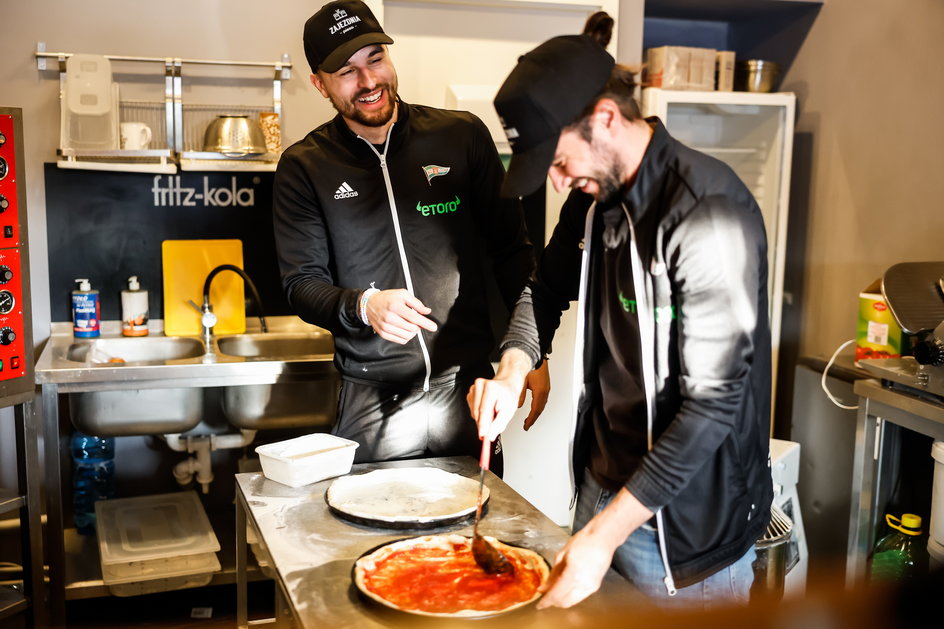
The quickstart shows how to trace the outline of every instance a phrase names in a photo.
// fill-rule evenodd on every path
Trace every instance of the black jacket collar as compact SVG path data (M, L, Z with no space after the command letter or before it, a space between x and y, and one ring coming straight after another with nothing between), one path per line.
M391 145L391 149L397 148L402 142L406 135L412 107L397 96L397 102L398 109L397 116L397 120L394 124L390 140ZM357 151L363 150L370 152L363 140L358 137L349 127L339 112L333 119L332 124L335 130L344 141L352 150Z
M653 132L641 162L635 178L631 185L623 190L621 199L628 209L634 223L638 223L649 210L656 205L652 202L657 199L663 186L663 180L668 169L668 164L674 159L675 151L674 142L662 123L657 117L650 117L645 120L652 127Z

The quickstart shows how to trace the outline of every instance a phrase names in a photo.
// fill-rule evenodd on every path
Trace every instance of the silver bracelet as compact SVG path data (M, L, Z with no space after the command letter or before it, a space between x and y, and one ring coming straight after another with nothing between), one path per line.
M370 288L367 289L362 293L359 301L358 312L359 317L365 326L369 326L370 324L367 315L367 311L366 311L368 299L375 293L379 292L379 289L374 288L372 283Z

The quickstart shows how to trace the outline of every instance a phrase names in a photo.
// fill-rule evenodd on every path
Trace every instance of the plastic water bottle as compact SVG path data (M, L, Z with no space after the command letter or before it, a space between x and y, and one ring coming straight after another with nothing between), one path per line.
M73 505L74 521L77 531L84 535L95 535L95 510L94 505L97 500L113 498L115 494L114 454L115 442L113 437L102 438L83 434L76 431L71 438L71 451L74 463L73 476Z
M926 552L921 529L922 521L920 516L906 513L899 519L886 513L886 523L894 530L879 541L874 550L871 567L871 577L873 581L898 581L908 579L922 573L926 568Z

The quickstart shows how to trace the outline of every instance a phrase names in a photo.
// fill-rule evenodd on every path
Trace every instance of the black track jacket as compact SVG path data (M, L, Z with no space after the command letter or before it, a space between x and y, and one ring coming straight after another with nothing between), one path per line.
M641 355L649 415L606 418L654 444L624 485L636 498L655 512L670 590L697 582L739 559L766 532L773 494L769 458L769 425L771 378L771 339L768 320L767 243L761 211L747 188L726 164L689 148L672 138L657 118L648 120L655 130L633 183L620 200L632 233L634 287L640 328L635 333ZM598 315L587 296L587 285L596 286L602 261L602 216L587 194L577 191L568 196L531 288L519 300L503 346L523 349L537 362L570 302L580 296L576 353L582 377L574 431L574 472L580 474L586 463L593 434L590 415L601 400L595 354L602 337L596 330ZM600 448L619 448L623 443L605 443Z
M302 319L333 332L336 347L335 364L344 378L374 384L430 386L453 379L461 369L487 364L492 342L485 273L494 273L501 296L510 311L534 267L533 251L527 236L520 202L498 197L504 170L486 126L472 114L399 103L398 116L384 145L376 147L354 134L339 115L287 149L280 159L274 183L274 229L283 285L289 302ZM380 289L407 288L433 311L430 316L440 327L434 334L424 330L404 347L382 339L358 319L357 297L370 286Z

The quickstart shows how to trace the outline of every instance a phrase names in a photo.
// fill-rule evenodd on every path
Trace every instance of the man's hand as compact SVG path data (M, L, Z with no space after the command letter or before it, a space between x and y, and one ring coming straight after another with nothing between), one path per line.
M495 441L505 428L519 406L527 374L531 371L532 361L524 351L512 347L503 353L496 376L490 380L482 378L476 379L469 391L467 398L471 414L478 424L479 437Z
M547 403L550 391L550 380L548 362L546 358L539 367L528 373L525 380L525 387L522 389L518 405L519 409L524 403L526 390L531 390L531 406L530 411L523 424L525 432L532 426L543 411Z
M545 593L536 606L540 609L554 606L567 608L575 605L598 590L609 567L616 550L632 532L652 517L653 513L623 487L606 508L592 518L585 526L572 536L555 558L555 565L547 582L539 589Z
M437 324L426 316L430 314L432 310L405 289L390 289L376 292L369 297L366 308L367 319L374 331L385 340L403 345L415 337L421 328L433 332L437 330Z
M555 558L555 564L547 581L539 590L546 592L537 604L538 609L553 607L568 608L580 602L598 590L606 573L610 566L615 549L603 544L584 528L571 537Z

